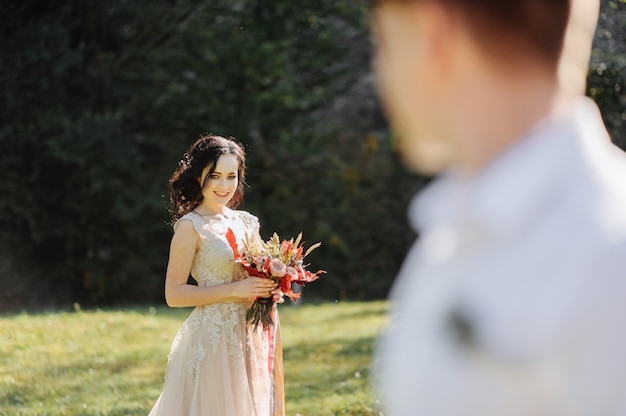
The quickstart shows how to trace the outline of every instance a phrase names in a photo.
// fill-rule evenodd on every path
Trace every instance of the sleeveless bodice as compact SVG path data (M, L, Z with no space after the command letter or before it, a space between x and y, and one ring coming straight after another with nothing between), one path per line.
M228 216L211 216L204 217L194 212L188 213L178 221L187 220L192 222L200 238L198 249L192 265L191 276L197 281L199 286L212 286L231 282L243 278L244 274L243 268L234 262L234 254L226 238L228 228L232 229L236 237L240 250L244 247L244 243L247 238L259 238L259 223L256 217L244 211L229 211Z

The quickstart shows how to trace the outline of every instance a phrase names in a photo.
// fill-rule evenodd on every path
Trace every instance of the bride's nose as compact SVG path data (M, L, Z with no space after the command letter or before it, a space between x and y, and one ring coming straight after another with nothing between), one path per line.
M229 182L228 178L220 178L218 183L217 184L219 189L228 189L229 187Z

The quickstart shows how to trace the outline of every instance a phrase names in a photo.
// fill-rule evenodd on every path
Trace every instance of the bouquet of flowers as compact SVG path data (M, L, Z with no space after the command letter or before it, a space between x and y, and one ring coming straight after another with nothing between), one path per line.
M317 280L325 271L321 269L314 273L306 270L308 265L303 263L304 258L322 244L319 243L314 244L305 251L301 242L302 234L301 232L295 240L281 240L275 232L271 239L256 246L250 246L246 245L244 254L240 256L234 232L229 228L226 237L234 253L235 262L240 263L249 275L271 279L277 283L284 295L295 301L300 297L300 293L294 293L292 289L293 283L303 286L307 283ZM254 326L255 331L260 323L266 329L273 325L271 314L274 301L272 296L265 298L257 298L247 312L246 317Z

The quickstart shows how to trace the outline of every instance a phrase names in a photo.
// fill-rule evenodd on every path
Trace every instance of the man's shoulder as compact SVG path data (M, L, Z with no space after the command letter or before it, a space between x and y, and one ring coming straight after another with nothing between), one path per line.
M569 204L566 210L574 214L572 223L573 229L569 238L577 238L584 239L590 257L598 257L610 263L619 263L626 266L626 233L626 153L610 143L610 147L604 154L602 158L590 159L586 175L579 183L572 183L571 186L576 189L576 197Z

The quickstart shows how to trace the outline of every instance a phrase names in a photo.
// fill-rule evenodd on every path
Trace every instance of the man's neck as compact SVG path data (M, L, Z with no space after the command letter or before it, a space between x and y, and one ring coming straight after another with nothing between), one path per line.
M556 78L538 72L534 77L523 76L515 77L490 73L478 80L468 89L468 94L459 99L459 105L456 109L461 116L454 136L458 138L459 152L456 167L465 175L469 177L474 176L502 152L541 122L549 118L562 107L567 100L559 88Z

